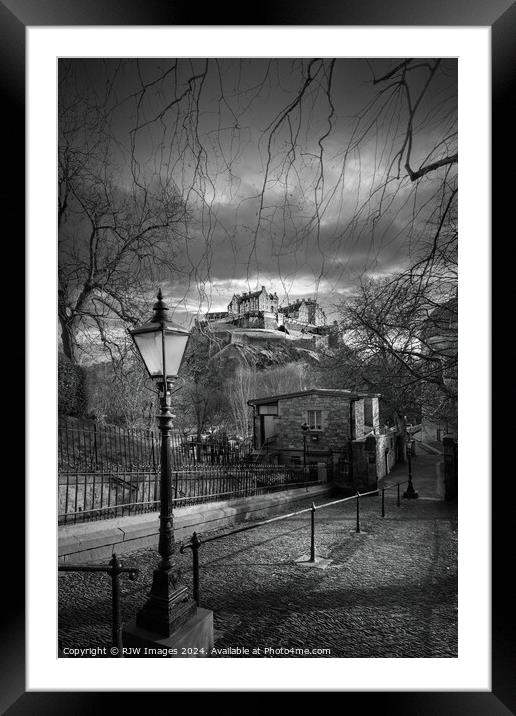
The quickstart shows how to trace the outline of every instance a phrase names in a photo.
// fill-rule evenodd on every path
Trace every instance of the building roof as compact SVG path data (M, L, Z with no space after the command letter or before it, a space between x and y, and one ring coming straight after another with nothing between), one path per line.
M253 292L249 292L241 294L234 294L233 299L237 298L239 302L251 298L256 298L260 296L264 291L268 295L273 296L273 294L268 292L265 286L263 286L258 290Z
M258 405L267 404L290 398L303 397L303 396L314 395L331 396L345 398L352 400L357 400L364 397L380 397L380 393L362 393L341 389L329 389L315 388L312 389L284 394L253 399L247 401L248 405Z
M315 303L314 299L307 298L309 299L298 299L292 303L288 304L287 306L283 306L279 308L279 312L284 313L290 311L296 310L304 303L308 304Z
M318 304L316 299L312 298L302 298L295 301L285 306L279 307L278 311L283 314L288 314L299 309L303 303L304 304L311 307L312 306L317 307L324 315L324 312Z

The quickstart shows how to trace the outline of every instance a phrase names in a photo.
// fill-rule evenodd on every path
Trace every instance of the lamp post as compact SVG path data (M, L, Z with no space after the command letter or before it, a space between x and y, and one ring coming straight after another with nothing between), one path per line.
M412 499L418 498L418 493L414 489L412 479L412 466L411 461L413 445L414 440L411 437L407 442L407 449L408 471L408 483L407 490L403 493L403 498Z
M135 618L137 626L164 637L169 637L196 612L196 604L188 595L186 586L180 584L179 575L172 562L174 547L172 483L172 469L170 457L170 442L173 416L170 409L171 384L178 374L186 349L189 336L188 331L167 319L168 307L164 304L160 288L153 308L154 313L151 319L141 327L129 331L151 378L157 383L160 396L160 413L158 417L161 442L160 499L160 522L158 551L161 559L153 573L153 580L149 598Z
M309 426L306 422L301 425L301 428L303 432L303 467L306 472L306 460L307 456L306 445L306 440L307 434L309 430Z

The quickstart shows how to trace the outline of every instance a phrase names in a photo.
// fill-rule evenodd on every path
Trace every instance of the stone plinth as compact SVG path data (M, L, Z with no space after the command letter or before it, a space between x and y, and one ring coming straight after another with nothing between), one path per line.
M197 607L196 613L170 637L162 636L137 626L135 620L124 628L122 637L125 658L161 658L165 656L172 658L202 658L209 657L214 644L213 627L213 611Z

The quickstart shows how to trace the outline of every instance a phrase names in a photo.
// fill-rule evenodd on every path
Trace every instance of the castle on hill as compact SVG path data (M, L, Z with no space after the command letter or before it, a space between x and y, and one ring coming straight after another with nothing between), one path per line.
M261 290L233 295L226 311L205 313L205 322L212 323L230 324L239 328L256 329L281 330L287 333L294 332L324 334L327 322L325 313L314 298L305 298L297 300L285 306L279 306L278 294L269 292L262 285Z

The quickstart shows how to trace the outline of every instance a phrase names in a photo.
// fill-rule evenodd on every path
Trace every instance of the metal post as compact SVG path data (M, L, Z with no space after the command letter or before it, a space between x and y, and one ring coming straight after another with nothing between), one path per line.
M311 541L310 558L309 562L315 562L315 515L316 507L313 501L311 508Z
M112 640L113 644L118 650L117 654L119 658L123 658L122 633L120 611L120 588L119 577L122 565L114 552L110 564L110 574L112 581Z
M160 400L161 410L159 417L159 424L161 436L161 464L160 487L160 523L158 551L161 557L159 568L164 571L170 570L172 566L171 557L174 550L173 518L172 509L172 468L170 458L170 439L172 427L172 414L170 408L170 393L168 380L163 381L163 395Z
M385 488L382 488L382 518L385 517Z
M409 441L408 446L407 454L408 460L408 483L407 490L403 493L403 498L410 499L414 499L418 498L418 493L414 489L412 479L412 472L411 468L412 466L411 461L412 441Z
M359 500L360 496L358 492L357 491L356 500L356 533L360 533L360 513Z
M198 554L201 543L196 531L194 531L191 539L193 563L193 598L199 607L199 554Z
M397 506L400 507L400 483L397 483Z
M122 573L128 573L129 579L134 580L140 571L135 567L124 568L114 552L112 558L107 565L85 565L67 564L58 566L58 571L67 572L75 572L94 573L105 572L111 577L112 583L112 645L117 648L117 656L122 659L123 651L122 634L120 612L120 594L119 575Z
M94 422L93 425L94 444L95 464L95 469L98 470L98 457L97 436L97 431L96 422Z
M196 606L194 600L189 598L186 586L182 584L179 570L174 567L172 559L175 549L174 539L173 492L171 453L172 414L170 401L172 390L166 364L165 333L167 308L162 300L161 288L158 293L158 300L154 307L154 314L152 322L161 324L162 354L162 379L160 387L160 412L158 419L160 434L160 519L158 550L161 559L153 573L153 581L148 599L136 616L137 626L165 637L169 637L183 624L195 614Z

